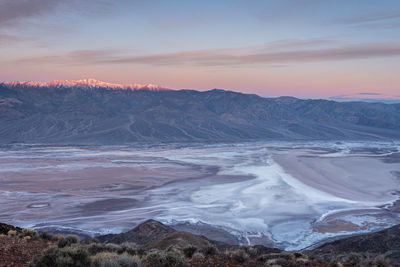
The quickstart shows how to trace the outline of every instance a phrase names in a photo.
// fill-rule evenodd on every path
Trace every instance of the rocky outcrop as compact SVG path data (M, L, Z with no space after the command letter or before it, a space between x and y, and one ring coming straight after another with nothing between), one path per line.
M400 224L387 229L372 233L348 237L327 243L313 250L312 253L317 256L329 258L333 255L343 256L351 253L358 253L374 255L382 254L391 261L392 264L400 266Z
M120 244L126 242L131 242L135 243L139 245L143 245L147 244L151 242L160 240L164 238L170 234L176 231L172 228L167 226L157 221L150 219L140 224L132 230L119 234L111 234L99 236L96 237L99 241L105 243L109 243Z
M2 223L0 223L0 234L7 235L10 230L15 230L13 231L21 232L22 230L21 228L13 226L8 224Z
M134 242L140 246L125 244L120 246L94 243L84 242L78 245L81 249L93 253L112 250L124 250L129 249L130 253L144 255L152 252L161 253L172 251L178 253L187 252L189 266L268 266L276 264L283 266L400 266L400 225L374 233L364 234L345 238L324 244L315 249L307 251L297 251L288 252L262 246L235 246L226 244L220 250L226 253L219 253L214 247L214 252L210 251L217 243L202 236L182 231L177 231L155 220L148 220L129 231L122 234L98 236L99 240L104 243L115 243ZM27 266L34 256L38 257L43 251L54 243L40 235L31 240L18 236L12 236L0 235L0 265L11 266ZM21 229L5 224L0 224L0 228L2 232ZM191 258L188 248L193 249L192 253L197 252L203 255Z
M202 236L192 234L187 232L181 231L176 232L172 233L160 240L154 240L143 247L147 249L153 249L151 248L162 250L167 250L171 248L183 249L189 247L195 247L200 250L212 245L208 239Z

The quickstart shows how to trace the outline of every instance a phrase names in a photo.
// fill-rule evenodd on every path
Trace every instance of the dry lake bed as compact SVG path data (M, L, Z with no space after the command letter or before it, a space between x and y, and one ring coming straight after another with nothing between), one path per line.
M205 235L210 238L232 243L271 245L288 249L300 249L337 236L373 231L400 223L400 143L386 142L312 142L296 143L277 142L273 143L250 143L215 145L207 145L105 146L57 146L19 145L5 146L0 149L0 221L20 226L94 236L100 234L126 231L146 219L152 218L185 230Z

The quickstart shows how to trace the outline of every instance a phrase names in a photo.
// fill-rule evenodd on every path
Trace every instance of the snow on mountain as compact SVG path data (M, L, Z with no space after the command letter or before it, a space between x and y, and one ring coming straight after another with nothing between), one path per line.
M97 88L105 88L120 89L135 90L139 90L144 89L157 91L162 90L166 90L166 88L156 85L148 83L149 84L141 84L135 83L129 84L125 84L109 83L89 78L90 79L72 80L56 80L48 82L26 81L20 82L22 81L18 81L4 82L3 84L11 86L16 86L39 87L74 87Z

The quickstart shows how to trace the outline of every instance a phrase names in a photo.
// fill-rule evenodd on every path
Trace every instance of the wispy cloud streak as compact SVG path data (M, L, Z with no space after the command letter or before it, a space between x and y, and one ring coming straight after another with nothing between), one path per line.
M373 43L371 44L363 44L334 47L313 48L307 49L289 50L271 49L267 45L265 49L250 49L246 48L238 49L234 49L200 50L161 54L137 55L127 54L126 51L110 50L82 50L70 52L63 55L55 55L24 59L19 62L32 63L85 64L140 64L157 66L174 65L205 66L224 66L283 63L299 63L332 61L377 58L400 56L400 43Z
M24 20L32 18L39 18L62 10L65 13L79 13L82 15L88 15L99 14L104 15L113 12L118 3L115 1L105 0L88 1L72 0L65 1L61 0L0 0L0 27L6 27L13 26ZM119 3L128 2L122 0Z
M59 5L63 1L59 0L2 0L0 3L0 26L9 25L11 24L27 18L38 16L45 14L51 11Z
M400 12L393 13L392 11L392 13L380 14L374 14L357 17L345 19L341 20L340 23L347 24L353 24L368 23L383 22L395 20L399 20L400 18Z
M0 46L4 45L8 45L17 43L25 40L26 39L18 36L13 35L5 34L0 33Z

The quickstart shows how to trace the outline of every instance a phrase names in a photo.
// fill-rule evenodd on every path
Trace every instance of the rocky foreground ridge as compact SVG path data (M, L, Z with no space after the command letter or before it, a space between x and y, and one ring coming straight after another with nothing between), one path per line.
M0 266L107 266L204 266L328 266L400 266L400 225L378 232L349 237L324 244L312 250L296 251L283 251L279 249L262 246L234 246L211 240L201 236L182 231L178 231L155 220L148 220L127 232L119 234L102 235L92 239L79 240L77 236L55 236L48 233L38 233L32 230L20 228L5 224L0 224Z

